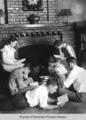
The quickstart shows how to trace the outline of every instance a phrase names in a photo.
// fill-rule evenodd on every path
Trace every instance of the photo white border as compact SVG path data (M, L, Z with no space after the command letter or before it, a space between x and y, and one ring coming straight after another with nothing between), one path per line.
M0 114L0 120L53 120L51 119L56 120L77 120L75 119L80 120L86 120L86 114Z

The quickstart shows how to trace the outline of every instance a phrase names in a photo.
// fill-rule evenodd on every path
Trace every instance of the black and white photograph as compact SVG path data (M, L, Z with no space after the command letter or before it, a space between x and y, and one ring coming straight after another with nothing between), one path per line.
M14 120L16 116L16 120L25 119L23 120L32 119L61 119L70 120L74 119L85 120L86 118L86 58L86 0L0 0L0 118L3 118L3 120L8 120L10 118Z

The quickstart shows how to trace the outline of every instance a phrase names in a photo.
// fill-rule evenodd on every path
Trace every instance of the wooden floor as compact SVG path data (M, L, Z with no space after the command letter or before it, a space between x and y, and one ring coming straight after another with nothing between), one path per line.
M29 107L25 109L19 110L11 110L9 109L10 110L1 111L0 113L5 113L8 114L8 113L12 114L10 113L15 114L28 114L26 113L31 114L86 114L86 103L81 103L69 102L67 103L62 107L56 109L50 110L44 110L37 108L29 108Z

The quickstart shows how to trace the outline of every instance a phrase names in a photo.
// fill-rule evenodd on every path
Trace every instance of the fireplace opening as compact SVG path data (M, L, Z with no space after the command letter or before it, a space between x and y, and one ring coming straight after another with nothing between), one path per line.
M19 49L19 58L26 58L26 62L30 63L29 62L34 66L35 65L43 64L41 65L47 66L48 64L48 60L49 56L53 55L55 48L51 45L44 44L40 45L42 44L36 44L38 45L33 45L27 46L20 48Z

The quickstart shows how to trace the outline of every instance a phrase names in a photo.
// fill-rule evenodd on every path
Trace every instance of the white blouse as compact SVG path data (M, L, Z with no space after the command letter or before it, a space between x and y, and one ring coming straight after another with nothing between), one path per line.
M80 93L85 93L86 91L86 70L83 68L76 65L75 66L71 72L70 73L68 77L64 82L65 87L67 88L71 87L69 86L73 84L75 90Z
M9 45L5 45L3 49L1 49L2 53L2 59L4 64L13 64L16 60L14 55L16 50L14 49L16 48L14 48Z

